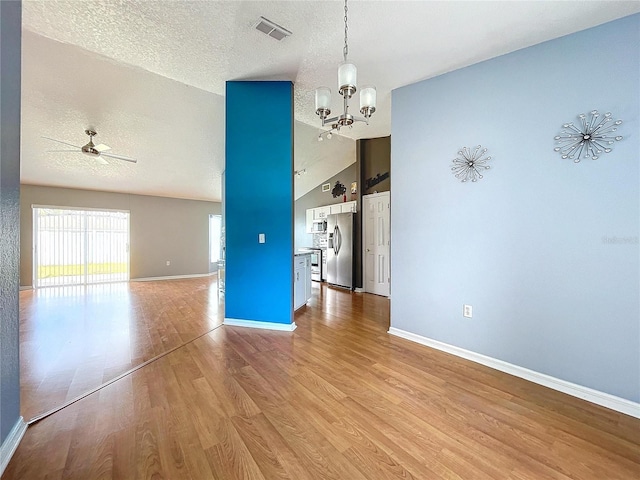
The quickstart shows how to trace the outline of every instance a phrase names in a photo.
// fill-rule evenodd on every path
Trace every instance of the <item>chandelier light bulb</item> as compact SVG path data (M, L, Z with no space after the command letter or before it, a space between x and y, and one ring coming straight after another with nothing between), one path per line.
M330 132L326 134L327 138L327 139L331 139L332 137L332 133Z
M376 96L377 98L376 90L374 86L366 86L361 89L360 94L360 111L367 119L375 112L376 108Z
M327 87L319 87L315 93L315 100L316 112L320 109L329 109L331 100L331 90Z
M376 108L376 90L374 86L364 86L360 92L360 108L367 107L371 107Z
M338 84L340 93L344 96L346 94L349 98L356 91L357 79L357 69L354 64L345 62L340 65L338 71Z

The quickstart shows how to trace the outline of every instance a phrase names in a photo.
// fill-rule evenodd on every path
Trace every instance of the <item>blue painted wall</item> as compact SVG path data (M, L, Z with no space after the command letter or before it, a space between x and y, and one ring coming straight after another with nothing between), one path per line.
M19 253L20 131L21 65L21 2L0 1L0 69L2 73L0 80L0 96L2 100L0 107L0 445L20 418L19 351L18 291L19 285Z
M281 323L293 323L293 154L293 85L289 82L238 82L226 83L226 137L225 194L224 204L226 228L226 265L225 318ZM258 233L265 233L266 243L258 244Z
M640 216L639 163L640 15L634 15L396 90L392 93L392 247L391 320L392 326L633 401L640 402L640 251L638 243ZM608 155L574 164L552 150L561 125L595 108L625 121L618 132L625 137ZM492 167L478 183L463 184L450 173L451 161L462 146L486 145L492 158ZM473 319L462 318L462 304L473 305Z

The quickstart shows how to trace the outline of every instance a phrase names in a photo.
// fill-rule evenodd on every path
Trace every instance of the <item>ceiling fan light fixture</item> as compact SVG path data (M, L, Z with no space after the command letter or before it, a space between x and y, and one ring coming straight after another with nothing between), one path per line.
M100 154L98 151L93 148L85 146L83 147L82 148L82 153L89 156L96 157L94 156L99 156Z

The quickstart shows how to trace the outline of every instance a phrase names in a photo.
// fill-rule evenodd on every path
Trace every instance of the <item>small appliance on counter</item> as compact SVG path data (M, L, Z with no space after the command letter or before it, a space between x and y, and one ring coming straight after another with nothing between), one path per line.
M324 280L323 270L324 266L323 261L323 250L320 248L308 247L310 248L305 248L299 249L299 252L305 252L311 253L311 280L320 282Z

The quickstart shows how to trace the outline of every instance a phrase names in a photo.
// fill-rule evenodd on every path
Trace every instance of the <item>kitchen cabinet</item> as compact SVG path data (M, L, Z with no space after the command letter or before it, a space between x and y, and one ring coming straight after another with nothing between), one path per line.
M348 202L343 202L325 206L322 206L306 210L306 233L313 233L313 222L327 219L328 215L332 214L347 213L356 213L357 209L357 205L356 201L352 201Z
M331 212L330 206L320 206L322 207L318 207L314 208L314 220L326 220L327 217Z
M314 218L314 209L307 209L306 212L306 233L313 233L313 229L312 229Z
M341 204L341 212L339 213L356 213L357 208L356 205L356 201L351 201L349 202L345 202Z
M298 309L307 303L311 297L311 253L305 253L303 254L296 254L294 258L294 310Z
M340 203L338 204L330 205L330 213L332 214L336 214L343 213L342 208L342 207L344 204L345 203Z

